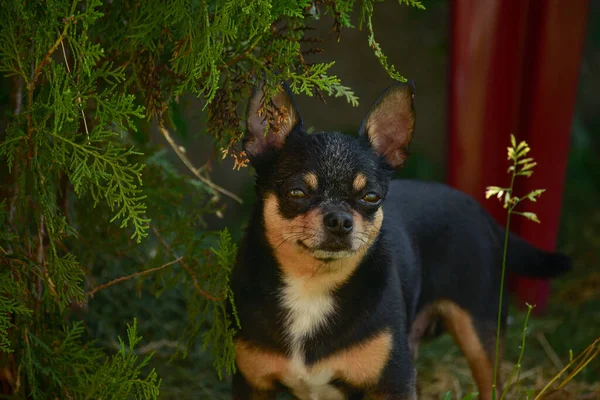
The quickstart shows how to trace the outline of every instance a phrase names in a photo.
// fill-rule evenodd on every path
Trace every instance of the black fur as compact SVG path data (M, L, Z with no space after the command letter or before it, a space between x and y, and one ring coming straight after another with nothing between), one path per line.
M335 290L336 312L304 344L303 353L309 365L374 335L385 327L392 330L394 344L391 358L374 389L391 399L412 398L416 378L408 341L411 324L420 311L440 298L451 300L471 315L484 345L489 346L495 330L504 230L469 196L442 184L390 179L392 169L384 157L372 149L367 135L356 138L331 132L307 134L298 118L281 148L266 148L262 154L254 154L252 162L256 170L256 202L231 281L241 328L236 337L265 350L288 355L291 350L284 337L283 315L287 312L279 302L278 294L284 285L282 272L266 237L263 216L264 200L268 194L276 194L280 205L279 212L283 218L291 219L327 202L356 211L369 223L380 206L366 205L359 200L367 192L374 192L383 198L384 221L380 232L361 262L345 284ZM508 269L529 277L552 278L571 269L570 261L566 256L540 251L511 233L509 242ZM239 371L234 380L234 399L274 398L274 394L252 390ZM331 383L344 389L350 398L362 399L366 388L355 388L341 380ZM312 193L302 181L302 174L312 172L319 178L319 189ZM359 171L367 177L368 185L359 194L352 192L352 182ZM297 201L289 200L285 194L294 187L308 192L307 200Z

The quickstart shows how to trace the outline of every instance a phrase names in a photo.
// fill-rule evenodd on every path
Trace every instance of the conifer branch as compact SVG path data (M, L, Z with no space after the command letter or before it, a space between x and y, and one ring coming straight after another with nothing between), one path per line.
M167 267L182 261L183 257L178 257L178 258L160 266L146 270L137 272L129 275L120 277L99 286L85 293L85 297L91 297L99 291L121 282L140 276L146 275L163 269Z
M91 144L89 131L86 118L84 109L82 108L80 112L81 112L82 117L88 145L90 145ZM63 57L68 73L71 74L71 72L66 53L64 44L64 40L59 44L61 44ZM77 104L81 104L81 94L82 93L78 92Z
M262 36L259 35L252 44L250 44L246 50L240 54L230 59L222 65L217 67L217 71L221 71L222 69L230 67L248 57L260 42L262 40ZM207 78L213 72L209 70L202 74L202 78Z
M65 26L62 33L59 36L59 37L44 56L41 61L37 66L34 71L30 82L28 82L28 107L27 122L28 126L27 133L28 139L30 140L33 133L32 118L33 95L37 81L45 64L49 62L51 55L56 51L58 47L66 36L67 31L68 27L68 22L65 22Z
M210 294L205 291L200 287L199 282L197 276L191 267L181 260L180 264L189 275L191 277L193 285L197 293L202 296L212 301L220 301L223 299ZM156 228L157 227L151 226L152 230L161 243L165 248L172 256L176 256L175 252L172 248L164 239Z
M50 58L53 54L58 48L58 47L62 42L66 36L67 31L68 27L68 22L65 22L65 26L62 33L60 34L58 38L48 51L44 56L42 60L37 66L33 74L32 80L29 83L29 90L31 91L33 90L41 72L45 64L49 62Z

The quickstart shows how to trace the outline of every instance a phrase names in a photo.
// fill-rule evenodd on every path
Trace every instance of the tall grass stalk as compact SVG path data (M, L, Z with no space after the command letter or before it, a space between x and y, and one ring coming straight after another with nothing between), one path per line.
M544 388L537 395L534 400L542 399L542 397L558 379L561 376L572 367L575 366L563 381L556 386L555 391L561 389L578 374L594 359L600 354L600 337L599 337L575 358L571 357L570 361L560 372L556 374L554 378L548 382Z
M507 211L507 217L505 227L505 232L499 300L495 349L494 372L494 380L492 390L492 399L496 400L497 394L497 381L499 362L499 353L502 311L505 277L510 221L512 214L521 215L528 219L538 223L540 222L535 213L529 212L515 211L515 208L525 199L535 202L546 189L537 189L522 197L518 197L513 194L514 183L517 176L521 176L530 177L536 164L532 157L526 157L530 150L528 145L524 140L517 144L515 136L511 134L510 139L510 145L507 149L508 160L512 161L512 165L509 167L507 172L511 174L510 186L506 188L494 186L490 186L486 188L486 199L495 196L503 202L503 206Z
M506 384L502 393L500 400L501 400L505 397L514 377L517 373L517 378L516 382L517 388L517 399L520 398L520 377L522 364L522 359L524 354L526 341L527 329L529 318L534 307L534 305L527 304L528 308L523 327L522 338L519 357L517 363L514 368L509 379Z
M511 215L520 215L532 221L539 223L540 221L535 213L531 212L515 211L516 207L524 200L535 202L546 189L536 189L524 196L518 197L513 194L514 183L517 176L531 177L533 170L537 163L530 157L526 157L531 149L525 141L517 143L515 137L511 133L510 140L510 145L507 149L508 160L512 162L507 171L511 176L510 186L506 188L494 186L486 187L486 199L496 195L498 200L503 201L503 206L507 211L506 229L504 243L499 300L494 365L494 377L492 399L496 400L497 394L496 389L499 364L499 352L502 310L508 241ZM571 372L567 376L554 390L560 390L589 364L595 358L600 354L600 336L575 358L570 357L570 362L536 395L535 400L540 399L561 376L572 368ZM534 305L527 304L528 309L524 324L520 354L516 365L501 395L500 400L504 398L515 374L517 374L517 400L520 396L520 378L521 364L524 353L527 325Z

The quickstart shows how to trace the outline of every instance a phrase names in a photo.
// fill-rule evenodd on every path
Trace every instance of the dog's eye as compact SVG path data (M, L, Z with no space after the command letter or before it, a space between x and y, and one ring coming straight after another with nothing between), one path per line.
M306 195L302 190L298 189L292 189L287 192L287 196L290 198L295 199L303 199L307 196Z
M368 204L373 205L380 203L381 199L381 197L375 193L371 192L362 197L361 201Z

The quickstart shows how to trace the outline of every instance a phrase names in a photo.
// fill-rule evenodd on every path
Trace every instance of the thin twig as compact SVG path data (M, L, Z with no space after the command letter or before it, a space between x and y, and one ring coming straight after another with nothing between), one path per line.
M38 231L38 238L37 259L37 263L41 265L43 263L44 259L44 251L43 240L45 233L45 221L44 216L43 214L40 218L40 225Z
M40 224L38 228L38 240L36 260L41 271L42 275L46 275L45 269L43 264L44 262L44 245L45 225L45 221L43 213L40 218ZM38 307L41 302L42 298L43 286L42 281L42 277L38 277L36 290L37 298L36 307Z
M538 367L531 369L520 374L520 378L516 381L512 381L505 384L504 390L506 391L513 386L526 379L532 378L534 376L538 373ZM518 396L517 394L517 398L519 398Z
M210 187L214 190L223 194L233 199L241 204L243 203L242 199L233 193L217 185L209 179L201 175L199 171L192 163L189 159L181 149L181 147L176 144L174 140L171 136L169 131L165 128L161 121L159 124L159 129L161 133L178 156L181 160L196 177L205 184Z
M197 293L206 298L212 301L220 301L220 298L210 294L205 291L200 287L197 276L190 266L182 260L180 263L181 267L184 268L191 278L195 289ZM151 225L152 230L161 243L165 248L172 256L176 256L176 254L170 245L163 238L155 227Z
M170 348L176 348L179 346L179 342L172 341L167 339L162 339L157 341L151 342L137 349L135 353L141 354L145 354L155 352L155 351L165 347Z
M90 138L89 131L86 119L84 110L82 109L81 108L81 112L84 124L88 145L90 145ZM61 44L63 56L66 67L69 74L71 74L71 72L67 58L67 57L64 44L64 40L59 44ZM77 103L81 105L81 94L78 90L78 94Z
M17 85L15 97L15 116L19 116L21 112L22 108L23 100L23 78L19 76L15 79L17 79ZM15 184L12 196L11 196L9 212L9 225L13 231L15 230L13 224L17 206L16 207L16 203L19 193L19 185ZM13 169L15 178L19 175L18 172L18 168L19 164L15 162Z
M28 112L27 116L28 128L28 138L30 139L33 132L32 119L32 111L33 95L36 83L42 70L46 63L48 63L52 54L56 51L58 47L66 36L68 25L67 23L62 33L49 50L44 56L33 72L31 80L28 84Z
M42 60L37 66L34 72L32 81L30 83L30 88L33 88L37 81L42 70L45 65L49 60L53 53L55 52L66 36L67 26L69 25L66 25L63 31L55 42L49 50L45 55Z
M85 297L92 297L95 293L108 287L116 284L133 278L139 276L145 275L154 272L158 271L176 263L181 262L183 256L178 258L160 266L146 270L137 272L133 274L117 278L105 284L98 286L85 294Z
M20 115L22 107L23 101L22 102L23 98L22 99L23 93L23 77L19 76L15 78L18 82L15 95L15 116L16 116Z
M536 334L536 338L540 343L542 347L556 368L560 370L564 368L564 366L560 360L560 359L546 338L544 334L540 332L540 333Z
M599 337L583 351L573 359L559 372L555 375L537 395L534 400L542 399L545 392L570 368L578 362L578 363L575 367L562 382L558 385L556 389L560 389L565 385L576 375L591 362L594 358L600 354L600 337ZM581 359L581 361L577 361Z

